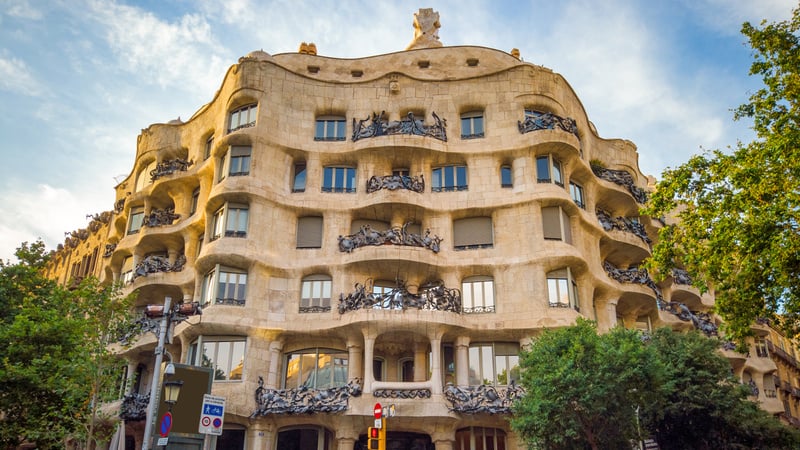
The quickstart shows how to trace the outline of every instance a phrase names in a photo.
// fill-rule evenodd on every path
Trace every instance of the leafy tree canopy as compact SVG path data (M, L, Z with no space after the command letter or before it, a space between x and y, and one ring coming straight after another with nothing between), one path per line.
M96 414L95 407L109 387L119 380L115 365L106 347L116 328L128 319L129 300L120 298L114 286L102 286L93 278L84 279L74 290L65 289L42 274L48 258L43 243L39 241L32 244L23 243L16 253L19 263L0 262L0 343L0 415L0 448L13 448L25 441L36 443L38 448L64 448L66 439L89 439Z
M643 213L655 217L669 216L677 212L677 222L662 229L648 266L657 278L665 278L676 265L686 268L698 288L713 287L716 298L716 311L724 318L727 335L741 343L755 319L783 314L793 336L797 333L800 314L800 215L800 5L789 20L773 23L762 22L760 27L745 23L741 31L747 38L755 56L749 74L761 76L764 85L750 96L749 102L735 109L734 119L751 118L758 138L749 144L738 143L729 153L717 150L694 156L680 167L666 170Z

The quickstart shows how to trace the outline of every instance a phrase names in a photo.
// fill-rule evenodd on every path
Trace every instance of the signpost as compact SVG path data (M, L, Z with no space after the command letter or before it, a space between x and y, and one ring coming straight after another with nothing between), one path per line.
M203 402L201 410L198 432L204 434L208 434L218 436L222 435L222 429L224 417L225 403L225 398L206 394L203 397Z

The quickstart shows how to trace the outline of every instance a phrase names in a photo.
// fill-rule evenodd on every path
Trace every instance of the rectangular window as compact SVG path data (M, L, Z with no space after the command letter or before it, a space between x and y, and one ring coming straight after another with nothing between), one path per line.
M121 273L120 278L123 284L127 285L133 282L134 276L134 270L133 257L127 256L123 262L121 269Z
M544 156L540 156L536 158L537 180L540 183L553 183L558 185L564 187L561 162L549 155Z
M292 192L296 193L300 192L304 192L306 187L306 175L307 171L306 162L304 161L295 163L294 168L294 176L292 188Z
M458 219L453 222L454 249L459 250L489 248L493 247L493 234L492 221L490 217L469 217L471 218Z
M462 281L462 301L464 313L488 313L495 312L495 304L493 280L489 277L472 277Z
M512 168L508 165L503 165L500 170L501 186L503 188L509 188L513 187Z
M230 160L228 164L229 169L228 171L228 175L233 176L242 176L249 175L251 158L251 146L232 146L230 150Z
M294 353L288 354L285 367L284 385L285 389L307 388L312 389L327 389L346 385L348 377L348 356L347 352L328 349L318 349L314 348Z
M469 382L471 386L483 385L504 386L510 384L513 380L516 384L519 380L520 369L519 364L519 345L514 343L490 343L486 344L470 344L468 355L469 373Z
M193 215L196 211L198 206L199 200L199 195L200 189L198 188L193 191L191 200L190 209L190 215Z
M232 132L244 128L255 126L257 111L257 104L252 104L233 110L230 114L228 132Z
M461 117L461 135L462 139L467 139L480 138L484 137L484 119L482 110L477 112L464 113Z
M567 243L571 244L571 228L569 216L561 207L555 206L551 207L543 207L541 210L542 214L544 238L548 240L561 240Z
M356 169L351 167L336 167L330 166L324 168L323 179L322 192L351 193L356 193Z
M208 306L212 304L223 304L243 306L245 304L246 294L247 274L243 272L228 268L218 266L206 275L203 281L201 293L201 306Z
M454 165L434 168L432 172L432 192L464 191L468 189L467 172L467 167L463 165Z
M143 224L144 216L144 207L137 207L135 208L131 208L130 212L130 216L128 230L127 234L129 235L138 233L141 228Z
M345 132L345 117L321 117L316 119L315 140L318 141L343 141L346 139Z
M323 218L316 216L308 216L298 218L296 248L321 248L323 225Z
M211 155L213 147L214 136L212 135L206 140L204 150L204 160L207 160Z
M769 357L767 349L766 339L762 336L757 336L754 338L757 357L764 358Z
M326 312L331 310L331 281L330 277L323 275L306 277L303 281L301 289L300 310L301 313L317 312Z
M564 268L547 273L548 293L548 301L550 307L557 307L572 308L579 312L580 305L578 293L577 283L573 277L569 268Z
M212 368L214 377L214 381L235 381L242 380L242 376L245 351L245 339L215 340L202 338L192 345L202 347L202 354L198 355L196 351L190 356L190 361L193 365Z
M585 209L584 192L582 187L574 182L570 181L569 185L570 187L570 194L573 200L580 208Z

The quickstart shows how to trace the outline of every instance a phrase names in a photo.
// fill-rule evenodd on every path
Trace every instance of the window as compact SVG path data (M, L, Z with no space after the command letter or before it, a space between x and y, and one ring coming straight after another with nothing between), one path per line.
M394 302L390 295L393 290L397 289L397 283L395 282L384 280L378 280L373 283L372 293L376 302L373 306L373 309L394 309L399 310L403 309L402 300Z
M332 450L339 447L334 438L333 433L322 427L306 425L299 427L288 427L279 431L277 437L277 448L283 450L304 450L308 449L321 450ZM217 448L221 448L218 443Z
M329 166L324 168L323 179L322 192L352 193L356 193L356 169L351 167L339 167Z
M121 267L120 278L123 284L129 284L133 281L134 277L134 270L133 257L129 256L125 258Z
M461 135L462 139L467 139L480 138L484 137L484 122L483 111L473 111L461 115Z
M459 450L481 450L485 449L490 450L504 450L508 448L506 442L506 433L501 429L495 428L473 427L458 429L455 435L455 445L453 448Z
M284 381L284 388L289 389L303 388L326 389L346 385L348 377L348 355L346 351L320 348L312 348L287 354Z
M577 284L572 275L570 268L564 268L547 273L548 295L548 299L550 307L555 307L572 308L578 311L580 306L578 294Z
M570 181L569 186L570 194L573 200L580 208L585 209L584 191L582 187L574 182Z
M228 132L236 131L240 129L254 126L256 122L257 108L257 104L250 104L252 105L247 105L232 111L229 117L229 125Z
M213 233L210 240L214 240L223 236L228 237L246 237L247 233L248 217L248 206L237 204L227 204L216 211L214 215L213 226Z
M322 241L323 219L322 217L314 216L298 217L296 248L321 248Z
M641 315L643 316L638 316L634 325L635 329L644 332L652 332L652 323L650 317L646 315Z
M343 141L346 139L345 132L345 118L337 116L325 116L316 118L315 141Z
M221 160L222 164L220 172L219 181L222 181L227 176L242 176L249 175L251 156L251 146L231 146L227 152L223 155Z
M438 192L461 191L467 190L468 186L467 179L467 167L464 165L454 165L434 168L432 172L432 192Z
M303 313L326 312L331 310L331 278L326 275L311 275L303 279L301 289L301 295L299 312Z
M205 143L204 152L204 160L207 160L210 156L212 152L213 146L214 137L213 134L212 135L208 137Z
M131 209L127 234L129 235L138 233L143 225L144 215L144 207L136 207Z
M214 381L227 381L242 380L242 375L245 352L245 338L218 338L202 336L190 345L189 351L188 362L193 365L212 368L213 371ZM197 350L202 348L202 354Z
M484 344L472 344L469 348L469 384L473 386L482 385L503 386L508 385L511 381L518 382L520 373L519 362L519 345L515 343L488 343Z
M201 306L206 306L214 304L226 304L243 306L245 303L247 279L247 275L245 272L222 266L218 266L206 275L203 282L201 293Z
M489 248L493 247L493 236L492 221L490 217L471 217L453 221L453 231L454 249L459 250Z
M140 191L153 182L150 173L157 168L157 161L152 161L144 168L137 174L135 185L135 193Z
M757 357L764 358L769 357L767 349L766 339L762 336L756 336L754 339L755 346Z
M464 313L488 313L495 312L495 304L493 280L491 277L483 276L465 278L462 282L462 301Z
M196 211L198 206L199 200L200 187L193 190L190 207L190 215L193 215Z
M509 188L513 187L512 169L510 165L503 165L500 169L501 188Z
M571 234L571 228L569 216L560 206L553 206L551 207L545 207L541 208L542 214L544 239L549 240L560 240L570 244L572 243Z
M296 193L299 192L304 192L306 187L306 161L296 162L294 166L294 175L293 179L292 192Z
M541 156L536 158L537 178L538 183L553 183L558 185L564 187L563 177L562 176L561 163L556 159L549 155Z

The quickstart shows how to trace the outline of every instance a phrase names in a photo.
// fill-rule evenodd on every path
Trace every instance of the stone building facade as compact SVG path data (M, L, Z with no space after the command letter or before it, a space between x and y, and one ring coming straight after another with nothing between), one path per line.
M571 325L579 316L597 320L601 332L618 324L645 330L660 326L716 332L716 323L707 313L714 299L695 290L681 273L658 285L638 266L648 255L661 222L638 216L651 181L639 171L636 147L629 140L600 138L568 81L552 70L520 60L519 53L472 46L443 47L437 35L438 14L421 9L415 20L415 39L406 51L355 59L318 56L315 44L303 44L299 52L274 55L255 50L231 66L214 97L188 120L150 125L138 136L136 160L128 178L117 186L114 208L93 234L95 241L58 251L53 276L70 277L66 268L83 247L95 258L85 271L138 294L137 307L165 302L198 302L204 313L177 324L169 351L176 362L214 367L213 395L226 397L225 427L217 448L353 450L363 448L376 402L395 405L396 415L388 421L390 449L524 449L507 422L510 402L518 394L518 351L543 329ZM139 449L144 428L140 407L153 375L154 335L143 334L119 354L128 362L125 435Z

